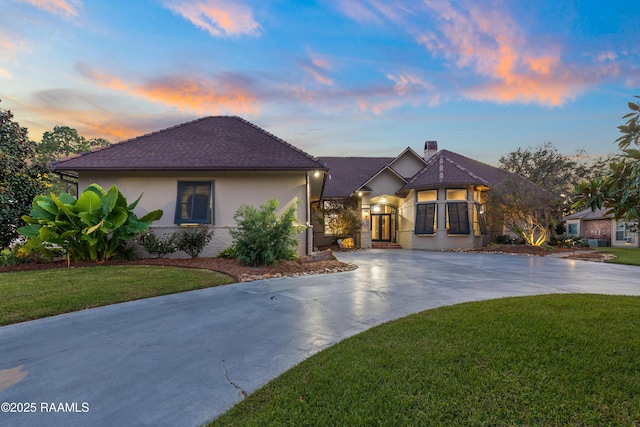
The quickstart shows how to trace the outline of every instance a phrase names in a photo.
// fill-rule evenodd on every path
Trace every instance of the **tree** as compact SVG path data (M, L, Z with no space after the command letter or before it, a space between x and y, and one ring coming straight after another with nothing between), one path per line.
M48 131L44 133L38 148L38 159L44 162L49 162L68 157L73 154L85 152L95 148L110 145L109 141L102 138L98 138L88 139L78 134L77 130L66 126L55 126L53 131Z
M29 212L33 198L44 191L50 185L49 178L51 171L48 167L34 160L37 154L37 145L28 139L28 131L13 120L12 112L0 108L0 248L7 248L18 236L16 229L24 224L21 217Z
M514 176L513 179L507 179L492 188L487 194L489 207L493 217L501 218L508 229L524 239L526 243L532 246L541 246L546 240L548 227L551 221L551 216L549 200L549 193L540 186L534 184L518 176Z
M357 199L353 198L349 198L339 201L329 200L325 200L322 208L317 209L316 220L324 226L325 234L332 235L336 240L350 236L360 231L363 224L357 211Z
M550 141L534 147L519 148L515 151L499 158L499 167L507 171L518 174L546 191L550 214L553 222L558 220L571 212L571 200L576 193L574 187L586 179L594 179L603 174L609 159L600 157L592 158L582 149L578 150L574 156L563 155Z
M607 207L607 213L612 213L616 220L624 220L635 224L636 228L640 225L640 150L631 146L640 146L640 128L638 124L640 117L640 102L628 102L628 108L632 111L622 117L628 119L625 125L617 126L622 135L616 141L621 152L610 163L608 173L602 177L581 183L577 187L578 196L574 206L577 208L585 206L594 210ZM640 99L639 95L634 97Z

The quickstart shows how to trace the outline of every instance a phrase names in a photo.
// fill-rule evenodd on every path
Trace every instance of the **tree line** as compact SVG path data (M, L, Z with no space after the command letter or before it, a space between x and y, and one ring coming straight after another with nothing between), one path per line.
M622 135L615 141L620 152L604 157L591 158L583 149L572 155L565 155L551 142L515 150L499 158L498 167L526 179L507 180L488 191L488 206L493 217L499 217L509 229L519 235L529 244L538 245L547 240L548 233L561 231L563 217L585 206L594 210L604 208L617 219L622 219L638 227L640 223L640 148L640 102L628 102L629 112L622 117L627 121L618 128ZM22 216L29 214L34 198L39 195L63 192L51 166L51 162L110 144L105 138L88 139L78 134L77 130L66 126L55 126L53 130L44 133L39 144L29 139L28 130L15 121L11 111L0 109L0 248L7 248L18 236L16 230L24 224Z

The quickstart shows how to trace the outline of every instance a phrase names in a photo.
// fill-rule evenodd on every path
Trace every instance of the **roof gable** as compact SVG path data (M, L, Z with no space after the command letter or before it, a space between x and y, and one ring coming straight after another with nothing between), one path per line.
M107 147L59 161L53 165L58 170L80 171L85 170L302 170L327 169L317 159L279 138L243 119L233 116L211 116L185 123L131 139Z
M325 184L324 195L325 198L341 198L348 197L362 187L391 162L395 159L391 157L320 157L319 160L326 164L329 169L329 177Z
M483 185L491 187L496 185L508 178L515 175L496 167L485 164L446 150L441 150L429 159L425 167L409 181L405 189L409 189L433 186L446 185Z
M418 172L427 164L423 157L418 154L412 149L409 147L403 151L403 152L390 162L389 166L395 170L398 174L406 179L413 177Z

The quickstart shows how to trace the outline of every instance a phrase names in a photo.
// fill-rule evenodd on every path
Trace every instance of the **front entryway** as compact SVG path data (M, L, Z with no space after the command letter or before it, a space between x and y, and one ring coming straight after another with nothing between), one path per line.
M377 205L372 207L371 214L371 222L372 242L395 242L396 212L396 208L385 205Z
M391 242L391 214L372 214L372 240L376 241Z

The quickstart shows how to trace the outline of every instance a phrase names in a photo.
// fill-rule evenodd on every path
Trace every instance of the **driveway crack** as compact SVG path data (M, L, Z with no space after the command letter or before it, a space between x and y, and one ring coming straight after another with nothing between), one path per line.
M224 376L227 382L239 391L238 395L243 399L247 397L248 395L246 391L241 387L236 384L229 378L224 359L220 359L224 373Z

